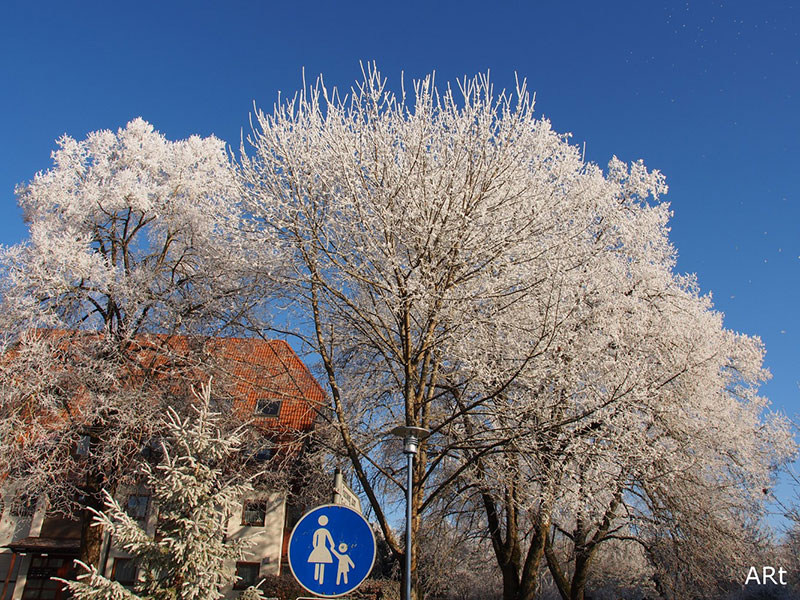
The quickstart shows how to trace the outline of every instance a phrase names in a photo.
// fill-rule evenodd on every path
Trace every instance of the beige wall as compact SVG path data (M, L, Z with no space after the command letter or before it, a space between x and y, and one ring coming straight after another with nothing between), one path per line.
M266 501L267 507L265 523L263 527L242 525L242 504L238 504L228 517L227 534L229 539L236 540L252 536L254 544L248 549L251 554L243 558L245 562L260 562L260 577L279 574L285 519L285 495L277 492L252 493L247 499L262 499ZM103 573L107 577L111 577L115 558L129 557L131 555L119 550L106 535L101 556L108 556ZM157 506L151 503L145 523L145 528L148 535L154 535L157 519ZM127 488L117 495L117 499L123 507L129 495L142 491L131 488ZM230 586L221 590L227 598L235 598L241 592ZM235 570L235 562L230 562L227 566L232 574Z
M242 526L242 504L238 504L228 518L227 535L232 541L252 536L253 544L249 549L250 554L244 558L244 562L258 562L260 566L259 577L279 574L280 570L284 528L286 516L285 494L278 492L252 493L247 499L266 501L266 518L263 526ZM0 524L0 545L29 536L36 536L40 534L46 510L46 502L42 499L37 504L36 510L31 517L13 517L5 507ZM25 584L30 555L18 555L11 575L6 596L12 600L20 600ZM104 562L103 574L110 578L113 570L114 558L131 556L115 546L107 533L101 548L101 558ZM157 521L158 507L151 502L145 521L145 530L150 536L154 535ZM6 578L11 561L11 551L0 549L0 591ZM123 508L129 495L144 492L143 488L125 488L116 495ZM235 598L241 592L230 587L222 590L227 598ZM227 565L231 572L235 572L235 561Z
M286 515L286 505L284 493L278 492L270 493L253 493L246 499L264 499L267 503L267 507L265 523L263 527L242 525L242 504L238 505L229 518L227 531L229 539L234 540L252 536L253 544L248 550L251 554L245 557L244 562L260 562L259 578L269 575L278 575L280 571L284 527ZM240 592L229 587L222 590L227 598L238 596ZM231 563L230 567L233 571L236 564Z

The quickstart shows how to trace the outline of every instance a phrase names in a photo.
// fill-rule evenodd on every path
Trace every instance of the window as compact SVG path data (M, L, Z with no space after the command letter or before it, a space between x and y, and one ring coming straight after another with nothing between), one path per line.
M91 442L91 437L87 435L81 436L76 445L75 452L77 456L85 457L89 455L90 448Z
M269 417L277 417L279 413L281 405L281 400L266 398L259 398L256 403L256 414L260 416Z
M255 526L264 526L266 515L266 501L262 500L246 500L243 504L242 525Z
M122 586L131 586L135 583L136 577L136 567L133 558L114 558L111 580L119 582Z
M236 562L236 575L238 579L234 585L234 589L244 589L248 587L256 585L258 583L258 579L260 568L260 564L251 562Z
M25 586L22 595L22 600L55 600L67 597L62 583L50 577L58 577L68 579L75 579L75 570L73 566L73 556L62 556L32 555Z
M264 446L259 449L254 453L253 457L255 461L260 462L265 462L271 459L275 454L275 450L274 446L270 445L271 446Z
M149 496L145 495L129 495L126 505L126 513L131 517L139 521L143 521L146 519L149 502Z
M10 515L17 517L31 517L35 511L37 503L37 497L25 494L15 501L10 501Z
M159 437L153 437L141 448L141 454L146 460L156 462L160 461L164 454L163 439Z

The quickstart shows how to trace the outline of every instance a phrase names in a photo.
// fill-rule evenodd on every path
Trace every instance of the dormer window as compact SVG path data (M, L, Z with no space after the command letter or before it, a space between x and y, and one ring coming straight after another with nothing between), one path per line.
M281 400L277 400L272 398L259 398L256 403L256 415L263 417L278 417L280 409L282 403Z
M237 590L245 589L251 586L255 586L259 579L260 563L254 562L236 562L236 574L237 580L233 588Z

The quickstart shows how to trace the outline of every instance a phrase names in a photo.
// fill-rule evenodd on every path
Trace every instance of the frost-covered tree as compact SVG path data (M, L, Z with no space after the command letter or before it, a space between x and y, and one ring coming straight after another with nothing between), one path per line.
M535 595L538 567L544 555L563 598L582 598L600 547L615 539L635 540L651 549L650 534L690 538L695 550L709 546L720 578L733 573L748 547L748 522L763 513L763 488L768 487L775 469L794 449L783 419L765 412L766 402L755 393L763 377L760 341L725 330L709 299L699 296L692 280L674 276L672 252L666 238L666 207L628 206L640 242L630 238L619 255L610 254L582 287L587 294L554 340L548 368L527 370L497 399L465 418L463 428L474 438L513 428L518 436L489 456L473 449L466 453L462 486L481 492L477 503L485 508L490 533L504 577L507 598L526 598ZM520 327L506 325L495 333L494 345L484 349L484 360L501 370L505 350ZM688 541L681 545L688 563L704 564L701 553L690 554ZM520 312L516 323L524 325L527 316Z
M96 131L80 142L66 135L58 140L58 148L53 154L54 166L15 190L31 237L19 245L2 249L2 293L5 311L3 333L43 327L101 331L124 339L141 332L187 331L194 322L209 328L209 317L215 317L214 324L225 324L237 305L241 282L232 250L235 240L228 235L237 216L234 173L222 140L196 136L172 143L139 117L117 131Z
M502 391L469 412L464 410L448 435L461 442L445 460L465 491L478 494L466 500L484 513L494 553L503 576L504 598L532 598L537 592L539 570L559 495L563 457L578 449L575 440L591 435L614 408L631 399L636 388L645 386L621 360L627 349L621 339L624 321L641 323L642 318L628 273L638 265L660 263L670 250L662 234L668 213L665 205L648 206L646 199L664 191L660 175L646 172L640 163L627 167L614 159L604 182L605 191L619 211L607 213L583 244L592 250L588 260L558 277L558 302L567 308L548 337L543 353L518 369L525 345L531 342L530 333L542 329L542 301L534 297L513 304L489 320L472 320L467 326L478 343L452 349L461 366L447 388L453 402L460 406L474 406L505 372L517 374ZM649 338L658 338L656 331L643 328Z
M774 443L774 457L784 457L789 447L779 420L760 430L762 402L751 392L762 371L758 345L723 330L709 303L674 273L674 253L666 237L669 208L658 200L666 190L662 176L638 162L628 166L613 158L605 173L533 114L533 102L522 83L514 94L495 95L487 78L479 77L439 92L430 76L415 83L409 94L394 95L373 67L345 99L319 82L269 113L257 113L250 156L242 156L251 254L263 247L287 260L281 281L294 330L320 357L344 451L396 557L403 557L403 544L392 531L385 515L403 487L401 452L381 434L399 423L430 429L414 464L412 512L413 540L420 536L423 514L469 503L483 510L508 600L533 598L549 535L556 529L574 532L577 518L605 530L603 515L613 520L635 490L632 482L680 471L690 456L703 457L702 478L732 468L732 479L750 494ZM727 463L723 458L739 441L745 449ZM686 441L699 432L698 453ZM417 544L411 543L412 565L416 564Z
M128 472L127 464L155 434L156 416L166 404L188 395L187 385L179 391L182 375L194 378L200 357L189 344L177 353L169 334L217 333L236 320L249 299L230 231L236 228L237 208L234 172L222 141L212 137L171 142L140 118L117 131L91 132L84 141L62 136L53 155L54 166L16 190L31 235L24 243L0 249L0 327L3 357L0 367L0 455L6 490L48 495L51 510L74 514L82 503L101 508L100 488L114 489L117 478ZM99 559L100 529L84 529L80 558L91 564Z
M712 312L709 299L698 297L693 287L664 286L661 298L651 300L652 309L638 313L659 323L660 336L652 340L628 338L620 354L629 353L628 372L637 383L626 397L601 412L591 428L575 433L561 463L560 494L553 518L554 533L548 538L547 561L564 599L583 599L598 548L613 540L630 540L642 545L658 573L665 563L656 559L671 547L674 574L681 573L697 597L719 584L735 580L756 546L753 533L766 510L764 490L771 487L776 469L790 457L794 448L783 419L766 411L766 401L757 395L758 384L763 380L761 342L723 329L721 315ZM548 550L556 538L569 550L562 556Z
M235 581L236 577L227 562L242 559L250 539L229 540L225 536L228 515L252 487L243 477L230 473L226 466L241 453L242 430L224 433L220 428L220 415L210 410L211 389L209 384L196 394L193 417L182 418L169 408L165 420L165 437L162 442L163 460L155 467L143 462L142 471L144 483L152 492L152 498L159 515L155 535L149 536L138 521L129 516L109 492L105 492L105 512L97 513L95 523L110 532L115 545L133 556L139 575L132 591L100 574L95 567L82 564L85 573L65 584L77 600L215 600L221 597L221 588Z
M458 478L459 468L451 456L472 448L485 453L519 435L512 427L476 432L472 439L458 421L505 396L513 382L524 375L545 382L544 372L555 368L550 358L566 353L555 341L575 329L575 316L593 287L618 289L613 279L600 279L605 262L646 244L638 220L629 218L636 196L663 192L663 179L637 163L628 169L616 161L609 176L581 159L580 152L533 114L533 103L522 83L514 94L494 96L487 77L460 82L460 96L450 88L440 94L430 76L414 84L413 100L392 95L378 72L371 68L347 100L318 84L268 114L258 113L251 157L242 157L254 253L260 246L282 254L290 267L282 280L296 331L321 357L343 446L393 552L400 557L404 549L388 525L382 494L402 488L400 453L379 434L399 423L428 428L434 434L423 443L415 464L412 530L419 534L420 518ZM503 330L503 347L495 343Z

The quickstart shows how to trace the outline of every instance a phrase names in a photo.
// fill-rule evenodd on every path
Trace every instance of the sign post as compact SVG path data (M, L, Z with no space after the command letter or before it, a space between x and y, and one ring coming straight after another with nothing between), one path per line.
M289 566L295 578L302 587L318 597L331 598L342 596L355 590L371 572L376 554L376 544L373 531L361 514L346 506L329 504L317 507L305 514L294 527L289 540L288 553Z

